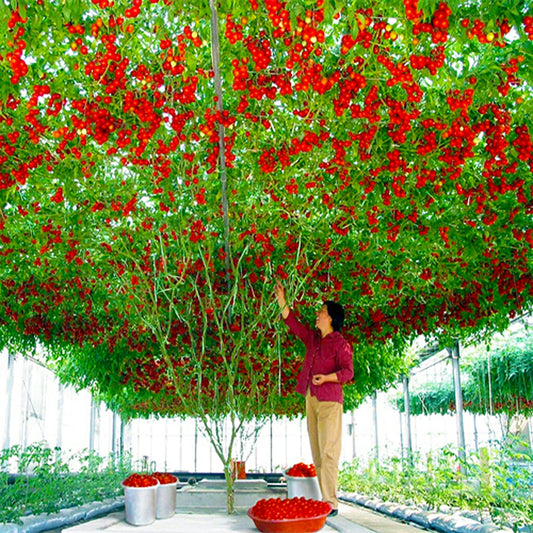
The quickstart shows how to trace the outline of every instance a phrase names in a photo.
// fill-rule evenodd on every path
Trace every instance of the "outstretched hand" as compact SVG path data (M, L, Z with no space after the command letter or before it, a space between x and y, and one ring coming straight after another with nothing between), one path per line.
M278 281L275 286L275 292L278 303L282 313L283 318L287 318L289 314L290 309L286 302L285 294L285 290L280 281Z
M275 287L275 291L276 297L280 306L281 308L281 306L286 304L284 287L282 285L280 281L277 281Z

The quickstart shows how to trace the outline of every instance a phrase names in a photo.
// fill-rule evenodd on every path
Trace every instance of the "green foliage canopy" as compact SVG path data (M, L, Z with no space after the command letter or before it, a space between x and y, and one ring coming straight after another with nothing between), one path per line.
M352 406L374 388L386 387L404 366L400 348L410 338L422 334L442 339L467 338L503 328L517 311L531 309L532 184L531 115L532 12L528 2L458 1L377 0L373 2L225 0L218 2L175 0L40 0L29 3L0 1L0 320L4 345L36 339L47 345L62 380L87 387L125 414L296 413L302 405L292 392L301 353L280 326L272 296L273 278L281 278L302 317L310 321L319 300L336 297L348 306L346 334L355 342L358 379L346 393Z

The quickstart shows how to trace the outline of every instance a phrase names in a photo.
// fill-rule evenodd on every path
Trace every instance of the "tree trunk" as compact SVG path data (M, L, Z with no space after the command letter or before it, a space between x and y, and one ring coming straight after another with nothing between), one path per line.
M233 474L231 470L231 463L229 463L224 465L224 471L226 483L227 501L227 513L232 515L235 511L234 502L234 479Z

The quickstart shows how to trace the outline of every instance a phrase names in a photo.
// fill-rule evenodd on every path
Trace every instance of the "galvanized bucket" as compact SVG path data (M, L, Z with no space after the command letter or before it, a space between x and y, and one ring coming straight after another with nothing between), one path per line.
M158 484L147 487L132 487L124 485L125 503L125 519L129 524L138 526L151 524L156 518L156 511Z
M176 505L177 482L172 483L158 484L157 495L156 518L161 519L172 517L175 513Z
M288 498L303 497L308 499L321 500L322 497L317 477L296 477L290 476L285 473L285 477L287 482L287 486Z

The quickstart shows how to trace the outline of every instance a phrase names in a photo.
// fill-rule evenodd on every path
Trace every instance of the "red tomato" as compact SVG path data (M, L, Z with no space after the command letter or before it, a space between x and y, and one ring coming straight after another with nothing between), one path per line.
M259 500L251 509L251 513L256 517L265 520L282 520L291 519L312 518L330 513L331 507L328 503L316 500L308 499L300 497L285 499L275 498Z
M177 477L169 473L164 473L156 472L151 475L158 480L160 484L167 484L174 483L178 481Z
M146 487L155 485L159 482L154 476L147 474L142 474L134 473L124 480L123 485L131 487Z
M297 463L287 470L286 474L293 477L316 477L316 472L315 468L313 464L308 465L303 463Z

